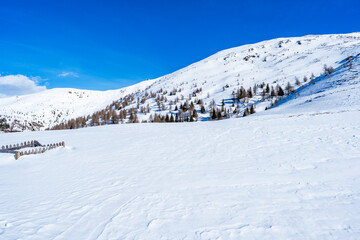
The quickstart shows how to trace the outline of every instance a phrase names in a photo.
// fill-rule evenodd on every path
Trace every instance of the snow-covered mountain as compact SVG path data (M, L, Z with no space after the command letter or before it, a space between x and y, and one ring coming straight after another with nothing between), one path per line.
M148 80L135 85L117 90L101 91L82 90L69 88L62 88L52 89L32 94L20 96L16 96L7 98L0 98L0 118L5 117L10 124L15 123L15 130L23 130L21 126L23 124L25 129L36 130L41 130L53 125L69 119L88 115L105 107L115 100L130 93L141 91L153 82L152 80Z
M0 153L0 239L217 239L360 239L360 154L359 61L353 62L355 78L340 74L321 79L299 91L300 95L291 95L289 101L277 103L279 107L243 118L192 123L136 124L121 124L72 130L23 132L11 134L0 134L0 144L13 144L36 139L42 144L65 141L66 146L35 155L22 156L17 161L11 153Z
M59 114L71 108L68 115L59 116L58 121L88 114L106 108L98 114L101 118L110 113L122 114L127 108L127 122L139 104L138 117L143 120L155 114L179 114L175 107L193 101L196 111L203 104L207 112L203 114L199 111L199 119L207 119L213 98L218 108L239 109L228 120L191 123L147 124L114 124L99 127L57 131L29 131L10 134L0 134L0 145L14 144L35 139L43 144L64 141L66 146L47 151L41 154L21 156L17 161L12 153L1 152L0 160L0 239L360 239L360 124L360 73L359 34L314 36L274 40L224 51L169 75L120 90L104 92L96 92L71 89L51 90L37 94L1 100L1 111L9 111L9 116L32 120L32 114L38 114L40 123L53 124L54 116L42 114L59 106ZM246 89L255 85L257 90L252 97L246 96L233 104L232 92L242 86ZM283 96L271 96L272 88L279 84L285 91L288 80L295 89ZM248 104L254 104L257 113L245 118L240 117ZM259 57L246 57L250 49L257 45ZM42 112L34 113L38 102L44 103ZM143 109L148 103L150 108L150 113ZM334 67L323 70L323 64ZM18 112L9 110L10 103ZM294 84L296 76L300 79L298 84ZM87 122L94 122L95 114ZM275 56L270 60L269 50ZM197 105L196 98L204 102ZM266 89L269 83L270 94ZM303 82L303 76L309 79Z
M281 86L284 90L288 82L295 88L305 85L310 81L324 73L324 65L335 68L345 63L347 58L360 54L360 33L352 33L350 34L319 35L291 38L281 38L229 49L219 52L205 59L168 75L152 80L145 81L127 88L105 92L68 89L54 89L30 95L0 99L0 118L4 117L13 125L14 129L45 129L77 117L85 117L105 108L95 125L103 124L111 121L111 114L107 114L110 118L104 115L110 110L118 115L122 109L127 109L126 116L120 121L125 122L133 121L132 113L136 114L136 121L142 122L152 120L156 114L160 116L171 115L189 119L192 114L187 108L180 110L180 106L194 102L193 108L197 111L196 121L210 119L213 99L218 107L226 110L220 114L226 117L233 117L242 116L245 109L254 104L256 112L260 112L269 107L274 99L263 93L267 84L271 87ZM252 96L235 102L233 98L242 86L246 90L252 87ZM86 118L87 124L90 124L90 118ZM110 107L112 102L118 102ZM205 111L200 112L203 106ZM299 84L295 84L297 78Z
M339 67L335 68L331 75L324 74L310 82L297 89L296 93L292 94L286 98L278 102L277 106L271 110L272 114L280 113L282 114L286 113L291 115L299 113L304 114L330 114L338 112L352 112L360 110L360 53L348 60L343 61Z

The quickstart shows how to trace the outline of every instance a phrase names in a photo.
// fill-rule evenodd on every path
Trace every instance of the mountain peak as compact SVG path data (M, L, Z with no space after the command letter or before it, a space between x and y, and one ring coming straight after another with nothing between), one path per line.
M211 118L211 112L214 107L227 111L222 118L243 116L246 108L254 107L256 112L260 112L270 107L274 99L263 94L264 87L269 86L269 91L280 88L285 89L287 84L291 84L296 89L306 84L305 79L309 80L319 76L324 73L324 65L335 68L341 66L346 59L359 53L360 45L360 32L349 34L311 35L301 37L279 38L241 46L224 50L179 70L153 80L148 80L126 88L108 91L95 91L72 89L53 89L29 95L0 99L0 118L5 118L12 126L12 130L40 130L53 127L79 117L86 118L89 125L91 116L95 113L113 111L119 116L121 110L126 110L126 116L123 116L122 122L129 122L133 111L136 116L136 122L144 122L153 121L155 116L180 117L181 113L184 119L189 120L193 115L187 108L179 109L185 105L193 104L191 111L195 110L197 117L192 120L207 120ZM241 88L252 91L251 96L236 102L234 97ZM109 116L97 124L111 123Z

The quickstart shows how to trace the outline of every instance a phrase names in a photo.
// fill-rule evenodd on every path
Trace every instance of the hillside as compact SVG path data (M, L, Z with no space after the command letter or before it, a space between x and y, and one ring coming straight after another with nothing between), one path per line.
M360 32L350 34L321 35L276 39L225 50L215 54L203 60L171 74L124 89L104 92L97 92L78 90L72 90L76 94L69 94L69 90L56 89L28 96L15 97L8 99L0 99L0 116L7 118L9 123L18 123L13 125L14 130L31 129L44 129L49 127L66 128L72 128L110 124L120 122L135 122L166 121L165 116L179 121L200 120L207 120L215 114L216 119L243 116L245 109L253 105L256 112L260 112L271 105L279 96L271 96L270 91L265 93L266 86L273 87L276 93L280 86L285 92L286 84L290 83L293 89L299 88L324 73L324 65L335 68L341 66L348 57L357 55L360 51ZM240 94L242 86L246 94ZM87 97L79 98L80 93ZM73 122L66 121L74 118ZM75 121L78 116L82 118ZM247 94L250 89L251 95Z
M51 89L38 93L7 98L0 98L0 118L5 117L9 124L14 124L14 130L22 130L26 129L33 130L43 130L48 127L58 124L66 120L80 116L86 116L104 108L116 99L127 94L143 90L143 89L153 82L151 81L145 81L133 86L117 90L101 91L95 91L66 88Z
M271 114L282 113L294 114L299 112L311 114L330 114L338 112L351 112L360 110L360 54L359 54L350 59L351 61L346 60L329 75L324 74L310 82L297 89L296 93L290 95L282 100L272 109Z
M193 123L133 124L114 125L72 130L46 131L0 134L0 142L10 144L36 139L43 143L65 141L67 148L59 148L37 155L24 156L15 162L13 154L0 153L0 239L360 239L360 164L360 113L357 102L348 106L353 111L334 111L337 99L333 99L332 104L322 105L319 98L305 104L315 104L318 100L323 110L332 114L316 114L316 109L300 108L300 98L298 104L289 106L285 103L274 109L244 118Z
M69 89L54 89L37 94L0 100L4 107L1 111L18 110L9 113L13 119L27 113L23 119L31 120L37 114L43 114L52 109L68 113L57 118L58 122L84 115L91 114L79 123L75 120L59 126L80 129L49 131L30 131L0 134L0 146L34 140L44 144L64 141L66 146L53 149L41 154L21 156L17 161L12 153L0 153L0 239L227 239L360 239L360 124L360 73L359 34L312 36L273 40L223 51L181 70L158 79L146 81L128 88L105 92L98 92ZM198 114L198 122L133 124L113 124L113 112L123 122L146 120L164 114L186 117L192 101ZM229 119L221 121L209 121L212 109L230 109ZM52 114L37 118L44 125L54 123ZM255 107L256 113L246 117L241 117L250 104ZM237 90L256 85L257 92L251 91L252 96ZM260 57L243 59L252 47ZM225 111L219 110L220 116L226 118ZM97 127L82 127L84 126L110 124ZM296 76L302 81L294 85ZM279 97L280 88L286 93ZM189 107L188 111L183 111L184 104ZM205 107L205 113L201 114L201 106ZM287 90L288 81L293 88ZM267 55L266 61L260 60Z

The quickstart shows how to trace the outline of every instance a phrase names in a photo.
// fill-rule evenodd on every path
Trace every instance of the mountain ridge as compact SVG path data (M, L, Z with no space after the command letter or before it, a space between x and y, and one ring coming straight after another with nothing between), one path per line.
M182 105L201 100L203 105L194 104L193 110L197 111L195 120L206 120L211 113L211 105L213 101L218 108L223 100L223 107L231 112L238 111L237 116L243 115L246 107L256 106L256 111L260 112L269 107L274 99L265 99L259 93L264 89L259 87L263 83L275 88L282 87L284 90L288 82L295 86L295 78L301 81L300 88L304 83L303 78L309 79L322 74L324 65L337 67L341 65L341 61L348 57L358 54L360 47L360 33L351 33L349 34L310 35L301 37L279 38L222 50L202 60L164 76L151 80L144 81L129 87L116 90L102 91L78 90L63 89L62 101L81 102L72 109L66 106L58 107L56 101L51 106L45 104L52 98L60 98L55 94L45 99L41 99L42 92L31 95L38 99L31 104L38 107L44 104L43 111L37 112L29 107L27 112L22 109L28 95L10 98L20 100L15 104L9 106L9 98L0 99L0 118L5 117L15 130L41 130L61 124L78 117L87 117L87 125L90 125L90 120L87 116L104 109L110 109L111 104L130 96L131 102L122 108L127 110L125 118L120 122L130 122L132 110L136 116L136 122L152 121L155 115L172 116L183 114L183 119L189 119L194 115L190 112L172 109L176 104L178 108ZM253 92L251 97L239 102L231 102L234 93L241 88L255 88L258 92ZM80 98L73 98L69 92L75 92L75 94L89 93L91 101L87 102ZM98 125L112 121L106 117L100 117ZM140 107L151 109L147 112L140 111ZM56 92L61 90L47 90L46 93ZM37 128L31 125L31 121L38 124ZM119 115L121 109L117 108L115 113ZM204 114L201 110L202 105L206 109ZM151 97L145 96L152 93ZM221 113L226 118L226 113ZM48 114L55 111L55 114Z

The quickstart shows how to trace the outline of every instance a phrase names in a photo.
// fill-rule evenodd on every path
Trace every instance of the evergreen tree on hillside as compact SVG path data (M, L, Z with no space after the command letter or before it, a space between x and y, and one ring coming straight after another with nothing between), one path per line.
M247 96L250 98L254 97L253 96L251 86L247 91Z
M266 93L269 93L270 91L270 87L268 83L266 86Z
M288 82L285 88L285 89L289 95L293 90L293 88L291 84L289 83L291 82Z
M250 110L250 114L254 114L255 112L254 107L255 106L251 105Z
M277 95L278 93L278 96L284 96L285 95L283 90L279 85L278 91Z
M196 110L194 108L192 115L193 117L197 119L198 118L198 114Z
M245 108L243 115L243 117L250 115L249 109L247 108Z
M9 129L10 127L10 125L8 124L6 119L5 118L1 118L3 119L0 119L0 131L5 131Z
M315 76L312 72L310 79L311 80L315 79Z
M272 85L271 89L271 93L269 94L273 97L277 96L276 95L276 93Z
M211 120L215 120L217 117L216 111L215 108L212 108L211 112L210 110L210 118Z
M113 124L118 124L119 123L119 119L117 114L114 110L112 113L111 120Z
M220 120L222 119L222 116L221 111L217 111L217 119Z

